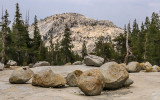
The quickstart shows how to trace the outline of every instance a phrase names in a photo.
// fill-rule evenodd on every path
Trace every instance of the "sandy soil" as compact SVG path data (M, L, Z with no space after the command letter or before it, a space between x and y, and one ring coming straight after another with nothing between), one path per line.
M124 88L116 90L112 90L108 91L108 90L103 91L101 95L97 96L84 96L82 92L76 87L69 87L67 86L63 88L48 88L36 87L31 85L31 80L26 84L10 84L8 81L9 77L11 74L13 70L3 70L5 71L0 71L0 100L76 100L74 99L79 100L160 100L160 73L155 72L149 73L142 72L138 73L131 73L130 76L131 79L134 80L134 84L131 86L127 88ZM84 71L95 67L82 66L76 65L78 66L49 66L47 67L51 67L54 72L62 75L65 77L68 73L73 71L77 69ZM38 67L37 68L33 68L31 69L35 72L45 67Z

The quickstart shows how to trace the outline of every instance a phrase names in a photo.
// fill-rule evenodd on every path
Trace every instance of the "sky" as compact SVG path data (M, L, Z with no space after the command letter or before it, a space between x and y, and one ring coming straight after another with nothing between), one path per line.
M23 19L25 19L26 13L29 9L30 15L30 24L33 23L34 17L36 14L39 20L42 19L43 19L48 16L54 15L55 14L59 14L68 12L79 13L87 17L92 18L98 20L109 20L113 22L116 25L122 28L123 28L125 24L126 24L130 21L131 23L136 18L139 24L144 20L146 16L151 16L152 12L156 12L159 13L160 9L160 0L0 0L0 10L3 6L3 9L7 9L9 13L10 17L8 18L12 21L13 21L15 13L15 4L18 2L20 6L20 12L22 13ZM0 15L2 13L1 9L0 11Z

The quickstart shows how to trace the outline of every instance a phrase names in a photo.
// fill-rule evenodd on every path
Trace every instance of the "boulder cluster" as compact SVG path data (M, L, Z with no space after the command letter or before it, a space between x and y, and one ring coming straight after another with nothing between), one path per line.
M125 63L119 64L115 62L110 62L104 63L104 59L100 57L92 55L89 55L84 58L84 61L78 61L74 63L73 64L73 65L77 65L84 64L88 66L93 66L93 69L85 70L87 71L76 70L72 72L68 73L69 74L65 77L61 76L60 74L54 73L54 71L49 67L43 67L41 70L34 73L29 67L21 67L14 70L9 79L9 82L13 84L24 84L30 80L32 77L32 85L35 86L43 87L47 88L51 87L53 88L64 87L67 85L71 87L78 87L85 95L90 96L100 95L103 90L109 90L118 89L124 87L128 87L135 82L133 80L129 78L129 73L127 72L141 72L139 71L144 70L147 72L159 72L160 70L159 66L155 65L153 66L148 62L143 63L133 62L128 63L128 65L124 64ZM49 66L50 64L49 63L45 61L40 61L42 62L38 62L32 66L36 67L43 66ZM1 67L5 66L2 64L0 64Z

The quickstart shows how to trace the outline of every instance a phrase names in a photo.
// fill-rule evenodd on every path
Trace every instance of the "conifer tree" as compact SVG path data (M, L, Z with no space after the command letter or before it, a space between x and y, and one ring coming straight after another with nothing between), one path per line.
M84 40L82 47L82 58L84 58L87 54L87 50L85 41Z
M14 53L17 53L13 56L12 54L13 61L14 60L18 62L18 65L26 65L28 61L27 62L28 58L28 47L30 42L29 41L29 37L28 30L27 28L29 27L26 27L23 20L22 19L22 14L20 12L19 5L17 2L16 7L16 11L14 20L12 28L12 43L13 41L12 46L12 51L13 49Z
M146 54L147 57L146 57L148 61L149 61L153 64L155 64L159 65L160 63L160 21L159 16L158 14L154 12L152 15L151 19L151 23L148 29L148 31L146 35L148 36L146 36L147 40L146 49L147 49Z
M63 54L65 59L64 58L64 63L73 62L73 57L72 48L73 48L71 36L70 27L69 29L68 25L65 25L65 29L63 37L64 37L61 42L61 50Z
M1 40L2 45L2 49L1 54L2 57L1 62L4 63L5 63L6 59L6 55L7 57L6 53L7 47L6 49L7 45L7 39L6 39L8 34L10 33L10 29L9 25L10 23L9 18L8 20L9 15L7 11L6 9L4 17L3 15L3 10L2 13L2 19L1 17L2 21L0 27L1 25L1 38L2 42Z

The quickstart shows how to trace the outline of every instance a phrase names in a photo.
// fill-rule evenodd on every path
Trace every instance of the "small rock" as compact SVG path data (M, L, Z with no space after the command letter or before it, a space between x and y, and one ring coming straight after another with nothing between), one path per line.
M78 86L77 85L77 80L79 76L83 73L81 70L75 70L75 71L68 74L66 78L67 82L68 85L74 87Z
M12 73L9 79L9 82L15 84L22 84L27 82L31 79L33 75L33 71L31 70L27 67L20 67L16 69L12 72Z
M4 67L9 68L11 66L17 66L17 62L13 60L9 60L7 63L7 66Z
M136 62L130 62L127 66L128 73L129 72L140 72L141 68L140 63Z
M83 73L78 79L78 86L84 94L89 96L100 95L102 90L103 90L104 86L104 78L100 71L96 69L90 69L92 70L88 70L84 72Z
M126 69L124 69L126 68L120 65L115 62L109 62L107 63L106 63L100 67L100 70L104 77L105 87L104 89L116 89L121 88L126 80L128 79L129 75Z
M146 67L146 72L152 72L153 67L152 66L147 68Z
M153 72L160 72L160 67L156 65L154 65L152 71Z
M124 86L125 87L129 87L130 85L134 83L134 81L129 78L125 81Z
M0 63L0 71L3 71L4 65L3 63Z
M77 61L72 64L73 65L82 65L82 62L81 61Z
M29 66L29 68L33 68L34 64L32 63L30 63Z
M91 66L100 67L104 62L104 58L93 55L89 55L84 58L84 62L87 66Z
M64 65L66 66L71 65L71 62L69 62Z
M46 66L50 66L50 63L46 61L40 61L36 63L32 66L35 67Z
M61 75L57 74L56 74L49 68L43 68L43 69L37 72L33 75L32 81L32 85L34 86L49 87L61 87L65 86L66 82L66 80Z
M148 62L144 62L146 63L140 63L141 69L144 70L148 69L149 68L153 66Z

